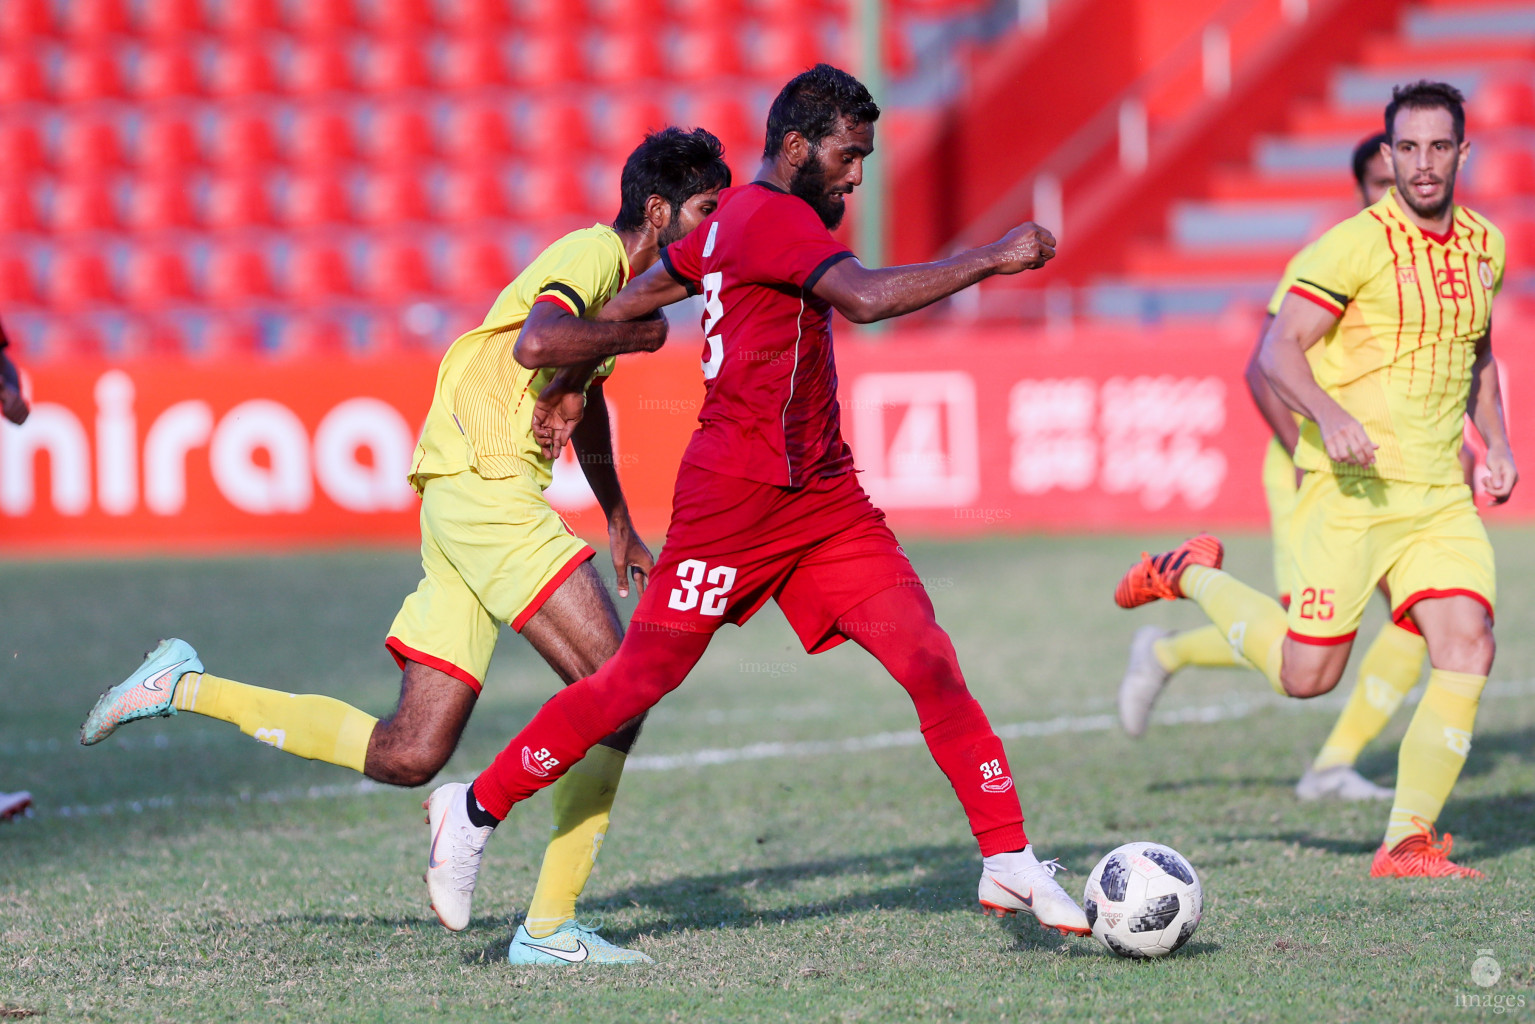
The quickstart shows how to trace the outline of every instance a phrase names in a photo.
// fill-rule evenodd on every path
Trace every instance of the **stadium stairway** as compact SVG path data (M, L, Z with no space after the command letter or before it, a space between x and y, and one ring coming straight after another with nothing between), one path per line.
M1535 14L1535 4L1491 4L1481 0L1433 0L1406 8L1393 28L1366 36L1358 59L1336 67L1327 75L1325 95L1290 103L1282 130L1255 136L1247 160L1217 164L1203 186L1171 203L1164 231L1130 240L1123 250L1121 267L1092 281L1081 293L1081 312L1091 316L1151 320L1167 317L1219 315L1234 307L1264 304L1284 263L1297 249L1358 208L1349 168L1351 150L1360 140L1382 129L1381 113L1393 85L1423 78L1450 81L1466 93L1472 154L1460 181L1458 197L1502 225L1509 240L1510 268L1504 294L1522 302L1535 293Z

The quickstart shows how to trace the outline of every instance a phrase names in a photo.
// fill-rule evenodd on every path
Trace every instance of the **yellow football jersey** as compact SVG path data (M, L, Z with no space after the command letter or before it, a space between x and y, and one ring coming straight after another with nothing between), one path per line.
M1392 189L1381 201L1326 232L1299 267L1289 293L1316 303L1340 318L1320 343L1321 358L1312 362L1317 382L1355 418L1379 447L1374 465L1364 468L1330 462L1314 422L1303 423L1295 462L1304 469L1432 484L1456 484L1465 479L1458 457L1476 344L1491 326L1491 301L1501 286L1505 262L1504 237L1484 216L1457 205L1450 230L1443 237L1426 234L1404 215Z
M593 315L625 285L631 272L622 241L611 227L599 224L567 234L548 247L502 291L481 325L459 337L446 352L440 365L434 395L412 465L410 481L419 491L427 478L472 470L488 480L521 475L531 476L544 489L552 480L552 462L542 457L531 430L534 401L556 371L551 369L529 370L515 360L512 348L535 301L553 301L577 316ZM609 357L593 377L610 375L615 361Z
M1317 242L1312 242L1295 254L1286 265L1281 279L1274 292L1266 309L1267 313L1272 316L1277 316L1282 300L1296 282L1299 268L1315 249Z

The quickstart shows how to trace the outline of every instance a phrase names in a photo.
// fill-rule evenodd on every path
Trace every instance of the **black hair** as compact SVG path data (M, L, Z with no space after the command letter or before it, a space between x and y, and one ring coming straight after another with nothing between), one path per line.
M768 114L764 150L765 159L775 159L787 133L796 131L814 146L835 131L839 118L846 118L854 125L872 123L878 119L880 110L866 87L849 73L825 63L820 63L790 80L773 101Z
M1465 137L1464 95L1455 87L1447 83L1420 80L1409 85L1393 87L1391 102L1385 107L1385 133L1389 139L1394 139L1394 119L1400 109L1446 109L1451 114L1456 142L1462 142Z
M1381 146L1390 142L1388 135L1384 132L1374 134L1363 140L1355 147L1352 156L1352 170L1356 184L1363 188L1370 160L1379 155Z
M723 146L718 138L703 128L688 130L671 125L648 135L626 160L621 176L621 206L613 226L618 231L636 230L644 223L646 202L653 194L670 203L674 217L688 199L697 194L730 186L731 172L723 157Z

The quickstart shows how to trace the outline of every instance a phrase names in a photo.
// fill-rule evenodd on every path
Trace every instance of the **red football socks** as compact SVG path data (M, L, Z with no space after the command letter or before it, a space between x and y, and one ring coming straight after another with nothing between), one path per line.
M647 630L643 623L634 623L617 653L594 674L563 689L547 702L472 785L474 794L486 811L498 819L504 819L513 805L556 781L594 745L636 716L648 710L683 681L705 650L713 634L668 630Z
M916 708L921 729L932 756L953 786L984 856L1020 849L1027 844L1021 809L1002 743L990 726L987 717L966 686L950 639L937 623L929 597L921 587L892 587L861 603L839 619L839 628L876 657L908 692Z

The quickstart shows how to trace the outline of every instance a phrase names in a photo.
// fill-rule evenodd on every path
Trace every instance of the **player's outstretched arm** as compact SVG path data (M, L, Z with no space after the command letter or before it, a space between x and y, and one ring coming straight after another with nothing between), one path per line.
M1492 354L1491 327L1477 343L1467 404L1467 412L1487 446L1485 488L1496 505L1508 501L1518 480L1518 474L1507 436L1496 361Z
M1244 373L1246 384L1256 407L1288 454L1293 457L1299 434L1299 428L1290 409L1279 396L1264 375L1260 366L1260 355L1264 338L1275 317L1271 315L1266 315Z
M857 259L844 259L827 270L813 288L813 293L832 304L846 318L857 323L871 323L916 311L993 275L1009 275L1040 268L1055 255L1055 238L1049 231L1031 222L1013 229L995 243L962 252L948 259L926 263L875 269L865 268Z
M620 597L628 597L631 573L638 593L643 593L654 564L653 555L635 533L616 469L609 418L601 380L587 388L585 414L569 435L585 477L607 518L611 551Z
M684 300L689 294L687 287L673 276L666 266L666 257L662 258L623 288L597 315L600 321L628 321L653 316L663 307Z
M1259 365L1265 378L1288 407L1317 423L1328 455L1334 461L1363 466L1372 465L1377 445L1370 440L1361 424L1318 385L1304 353L1331 330L1338 317L1314 303L1292 294L1285 296L1278 313L1263 339L1259 354Z
M634 351L654 351L664 344L668 323L661 317L625 323L603 322L577 317L553 302L541 301L534 303L520 331L512 352L518 363L528 369L566 366Z

